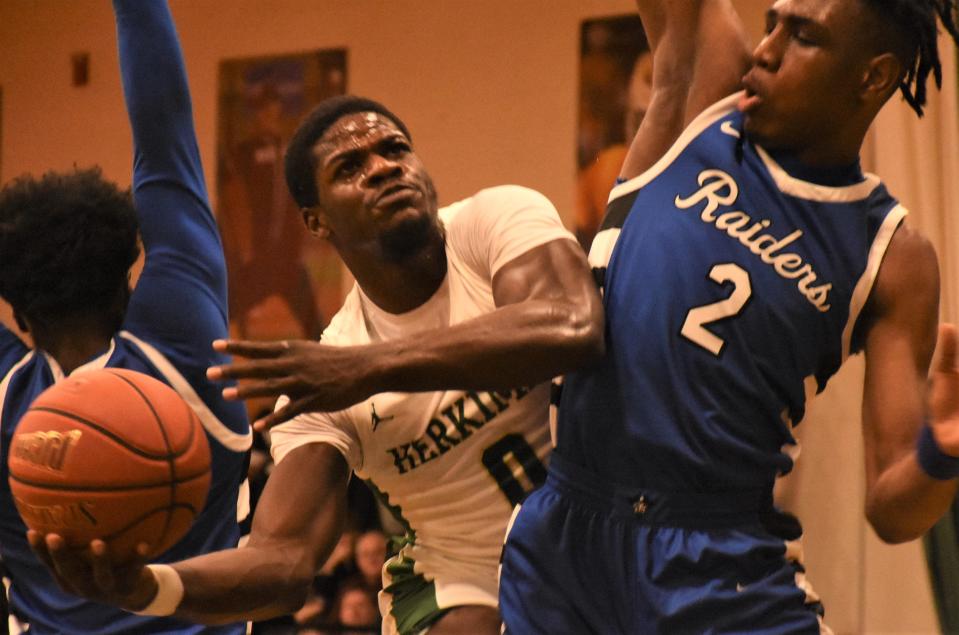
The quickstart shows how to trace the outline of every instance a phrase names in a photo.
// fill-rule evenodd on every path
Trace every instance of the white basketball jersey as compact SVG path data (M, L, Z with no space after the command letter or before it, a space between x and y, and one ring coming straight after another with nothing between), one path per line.
M304 414L272 430L273 454L277 463L296 446L326 441L340 450L357 476L369 481L408 529L408 544L404 551L408 559L415 560L417 572L459 570L461 576L496 592L496 569L506 527L513 506L545 479L545 466L551 445L547 420L550 386L543 384L498 392L454 391L420 393L380 393L341 412ZM419 332L450 326L493 311L492 277L505 264L533 248L557 239L573 240L546 197L519 186L501 186L480 191L472 197L441 209L439 215L446 229L447 277L432 298L412 311L399 315L382 312L355 285L321 339L326 345L359 345L409 336Z

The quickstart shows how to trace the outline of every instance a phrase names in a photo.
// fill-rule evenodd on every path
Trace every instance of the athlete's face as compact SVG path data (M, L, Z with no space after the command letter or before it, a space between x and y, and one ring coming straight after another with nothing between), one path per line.
M391 120L377 113L361 112L343 116L327 129L313 148L317 162L316 181L320 204L305 213L311 231L330 239L339 249L354 250L370 245L378 246L387 256L399 259L416 251L438 228L436 193L433 184L422 163L413 151L409 140Z
M870 58L868 49L856 33L863 25L863 8L858 0L777 0L767 12L766 34L754 52L752 67L743 80L746 96L739 104L745 115L745 127L750 136L770 148L801 149L839 131L857 116L860 89L866 67Z

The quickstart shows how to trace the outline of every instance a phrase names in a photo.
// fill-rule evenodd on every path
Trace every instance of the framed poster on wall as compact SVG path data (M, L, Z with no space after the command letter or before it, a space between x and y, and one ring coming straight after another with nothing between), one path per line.
M307 234L300 211L288 193L283 170L285 147L301 119L320 101L345 92L347 83L346 50L338 49L290 55L222 61L219 70L218 168L218 203L217 216L223 238L230 280L229 284L231 332L235 336L249 339L316 338L342 300L342 273L337 255L328 244Z

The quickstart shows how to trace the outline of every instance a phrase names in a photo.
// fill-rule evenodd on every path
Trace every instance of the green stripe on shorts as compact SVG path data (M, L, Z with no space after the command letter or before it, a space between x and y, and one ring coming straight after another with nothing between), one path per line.
M386 571L390 578L390 582L383 590L392 596L390 613L394 618L400 635L414 635L438 621L449 609L440 609L437 603L435 586L432 581L428 581L420 574L414 572L415 560L398 555L386 565Z

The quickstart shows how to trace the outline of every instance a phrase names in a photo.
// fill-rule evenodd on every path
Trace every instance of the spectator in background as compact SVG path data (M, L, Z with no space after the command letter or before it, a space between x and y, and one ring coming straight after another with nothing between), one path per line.
M382 569L387 557L387 540L383 532L375 529L362 533L357 539L355 545L355 561L357 569L357 578L364 588L374 593L378 592L382 587Z
M340 591L337 604L337 621L339 626L346 627L345 633L352 633L358 635L379 632L380 617L375 598L367 589L360 585L347 585Z

